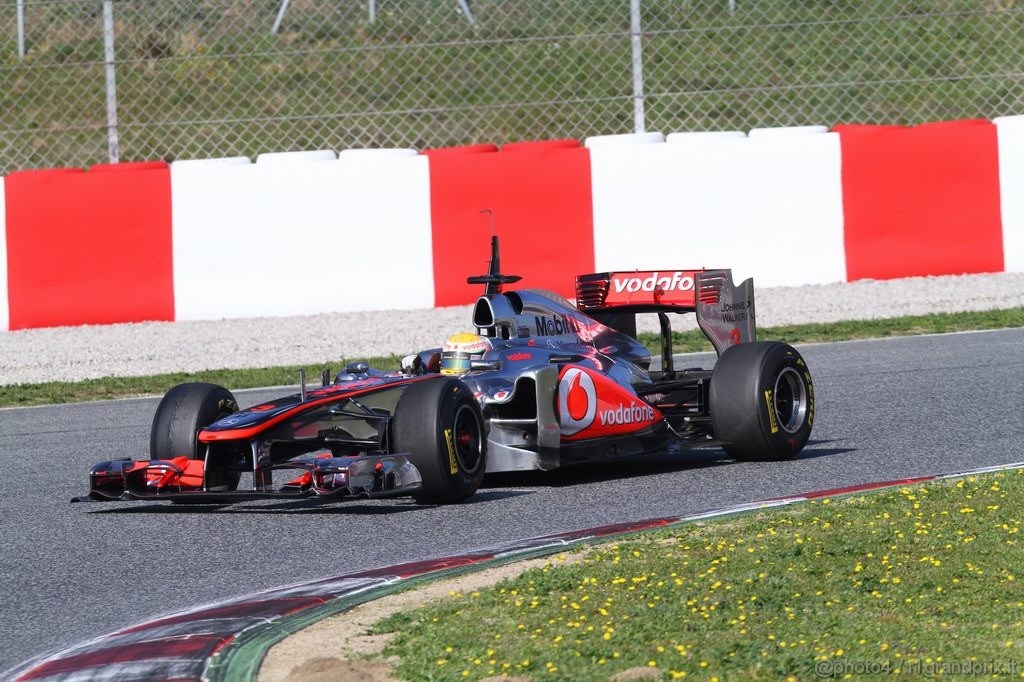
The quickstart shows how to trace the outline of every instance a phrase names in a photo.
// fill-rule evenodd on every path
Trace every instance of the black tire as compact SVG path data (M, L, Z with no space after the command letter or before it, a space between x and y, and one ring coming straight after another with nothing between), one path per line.
M220 386L207 383L186 383L174 387L167 392L156 409L151 430L150 447L150 459L169 459L186 455L189 459L204 460L206 446L198 441L197 436L202 429L210 424L237 411L238 405L231 392ZM237 486L240 475L236 472L208 472L206 486L211 489L234 490Z
M396 406L393 424L394 450L399 453L410 453L410 458L422 476L423 490L414 496L421 502L451 504L466 500L475 493L482 481L486 469L487 439L480 407L471 390L462 382L453 378L439 378L419 381L407 387Z
M788 344L775 342L740 343L727 349L720 357L712 375L709 398L713 432L727 453L739 460L760 461L789 459L802 450L808 440L814 421L814 392L811 374L799 352Z

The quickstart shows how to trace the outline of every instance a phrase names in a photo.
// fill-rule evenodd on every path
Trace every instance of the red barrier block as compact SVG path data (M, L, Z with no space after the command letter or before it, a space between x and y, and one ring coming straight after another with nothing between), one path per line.
M915 276L994 272L1003 271L998 155L996 126L983 119L925 124L911 128L891 126L843 125L833 128L841 135L842 179L847 280L886 279Z
M480 295L483 288L466 284L466 277L487 273L490 233L488 217L479 213L486 208L492 211L495 229L501 241L502 271L523 276L523 281L514 286L544 288L573 298L576 275L594 270L593 218L589 151L576 142L557 141L532 144L522 143L507 151L485 151L477 147L468 147L465 154L449 148L440 153L426 152L429 157L435 305L447 306L471 303Z
M147 162L100 167L86 173L79 168L16 172L5 178L7 222L10 329L174 319L170 172L166 163Z

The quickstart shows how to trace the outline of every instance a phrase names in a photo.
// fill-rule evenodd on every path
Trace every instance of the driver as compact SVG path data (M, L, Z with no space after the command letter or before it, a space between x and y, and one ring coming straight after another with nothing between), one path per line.
M420 374L434 372L450 375L461 375L470 371L472 361L481 359L485 353L494 347L487 338L471 333L460 333L452 336L445 342L439 353L436 349L406 356L401 361L402 371L411 374Z
M442 347L440 370L441 374L460 375L470 371L472 361L481 359L485 353L493 348L489 340L476 334L468 333L460 333L450 337Z

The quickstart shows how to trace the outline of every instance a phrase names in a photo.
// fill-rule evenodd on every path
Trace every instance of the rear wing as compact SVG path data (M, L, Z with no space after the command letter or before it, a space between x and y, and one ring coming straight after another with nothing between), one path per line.
M662 328L663 344L670 343L671 331L666 312L696 313L698 325L710 341L719 355L730 346L756 340L756 331L753 280L749 278L737 286L733 284L731 269L704 270L635 271L598 273L578 276L576 280L577 307L582 312L612 328L636 338L636 313L658 313Z

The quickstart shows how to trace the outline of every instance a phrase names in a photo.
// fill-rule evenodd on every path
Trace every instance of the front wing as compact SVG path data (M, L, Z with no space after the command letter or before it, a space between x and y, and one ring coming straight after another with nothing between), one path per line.
M383 497L414 494L422 489L422 476L406 454L389 454L376 456L297 458L256 472L251 490L216 489L207 485L202 461L181 457L169 460L135 461L128 459L102 462L94 466L90 473L90 491L87 496L75 498L71 502L139 500L206 503L221 501L232 502L250 499L324 497L333 499ZM291 470L300 472L298 476L277 488L272 483L273 470Z

